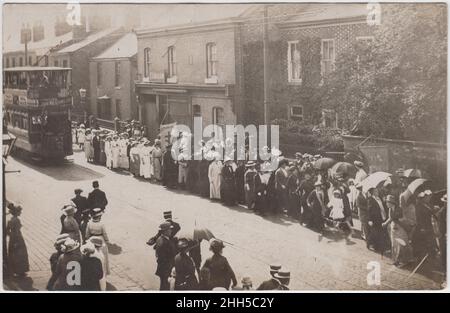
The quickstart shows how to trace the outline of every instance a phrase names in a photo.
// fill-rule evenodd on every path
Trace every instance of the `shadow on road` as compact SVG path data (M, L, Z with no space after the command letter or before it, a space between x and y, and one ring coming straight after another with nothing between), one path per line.
M117 288L113 285L111 283L107 282L106 285L106 291L117 291Z
M98 179L104 177L104 175L98 172L84 167L69 161L58 164L44 166L44 165L33 164L33 163L17 158L14 160L23 165L55 179L61 181L81 181Z
M37 291L39 290L33 287L34 280L30 277L9 277L11 278L6 278L3 283L4 287L5 290L24 291Z
M122 248L118 245L114 243L113 244L109 243L108 244L108 250L109 254L113 255L117 255L121 254L122 250Z

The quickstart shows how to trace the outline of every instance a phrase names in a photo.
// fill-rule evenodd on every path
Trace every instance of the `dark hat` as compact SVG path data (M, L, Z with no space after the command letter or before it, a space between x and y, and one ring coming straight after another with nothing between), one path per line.
M189 243L187 239L183 238L181 238L180 240L179 238L177 245L179 249L184 249L188 247L189 245Z
M97 181L93 181L92 185L94 188L99 187L99 182Z
M164 213L163 211L163 216L165 220L172 219L172 211L165 211Z
M270 272L272 275L280 270L282 266L280 265L282 264L271 264L270 267Z
M174 228L173 227L172 224L168 222L165 222L159 225L159 229L163 231L170 229Z
M80 194L84 191L82 189L78 188L74 190L74 193L76 194Z
M213 237L210 241L210 247L211 249L218 248L223 248L225 247L222 241L218 239L214 238Z

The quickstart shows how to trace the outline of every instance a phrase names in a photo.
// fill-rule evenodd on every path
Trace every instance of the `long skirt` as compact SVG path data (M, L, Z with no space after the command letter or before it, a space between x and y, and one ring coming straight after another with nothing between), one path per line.
M155 179L159 181L160 180L162 179L162 174L161 157L154 157L153 159L152 157L153 163L153 175Z
M131 154L130 157L130 172L135 176L139 176L140 174L140 159L138 154Z
M412 248L409 242L409 238L407 233L404 228L397 223L393 222L390 226L390 230L391 248L392 258L395 263L406 263L410 261L413 256L412 252Z
M29 263L27 249L23 236L21 234L11 237L10 238L8 246L8 263L10 271L15 274L23 274L29 271Z

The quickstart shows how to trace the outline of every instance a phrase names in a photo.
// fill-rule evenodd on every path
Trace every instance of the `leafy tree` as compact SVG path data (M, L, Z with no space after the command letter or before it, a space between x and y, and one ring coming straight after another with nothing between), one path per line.
M373 43L355 43L339 55L335 71L324 80L322 104L323 108L335 108L340 114L342 126L346 129L362 135L373 135L390 138L400 138L444 142L446 133L447 25L446 5L437 4L399 4L382 4L381 25L375 27Z

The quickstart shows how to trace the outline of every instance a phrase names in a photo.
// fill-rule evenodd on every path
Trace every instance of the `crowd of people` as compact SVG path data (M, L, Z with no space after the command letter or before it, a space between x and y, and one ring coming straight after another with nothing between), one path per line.
M318 155L295 153L295 159L285 159L279 149L264 147L257 161L236 160L236 145L227 150L230 140L220 141L213 136L210 140L199 142L201 160L193 160L180 153L175 160L172 156L172 144L162 147L159 137L152 144L132 122L120 135L110 131L93 130L93 137L85 136L84 146L87 160L113 168L129 170L134 176L141 176L156 183L161 183L169 189L186 189L191 192L231 206L240 204L260 215L287 215L319 233L319 241L330 230L339 229L349 245L355 234L352 218L357 217L361 224L361 238L366 240L367 248L382 253L391 252L395 266L409 263L425 256L431 257L439 254L445 260L446 212L446 197L443 192L432 192L425 183L412 191L407 187L415 180L423 178L419 169L399 170L370 188L363 188L364 180L368 177L366 164L359 160L333 171L332 167L337 162ZM266 158L261 158L262 153L278 159L278 165L276 169L270 167ZM176 140L190 142L189 134L180 132ZM248 137L244 148L248 157ZM77 131L84 132L83 125ZM219 151L233 151L227 154Z
M84 149L87 161L114 169L128 170L134 175L165 186L169 189L183 189L229 206L240 205L260 215L285 216L318 233L318 239L339 234L349 245L356 236L365 241L368 249L391 257L394 265L422 264L426 259L439 260L445 272L446 266L446 221L447 199L446 190L431 191L429 180L424 179L419 169L400 169L392 174L381 172L367 174L367 165L358 159L351 163L338 161L318 155L295 153L295 159L285 158L279 149L264 147L261 154L269 154L279 165L272 169L268 160L259 156L257 160L236 160L236 149L225 149L230 141L221 142L213 138L199 143L202 159L194 161L181 152L177 158L172 157L172 143L163 148L159 137L152 143L143 136L139 127L131 127L120 133L97 129L86 129L81 124L75 131L75 143ZM74 198L62 209L60 234L55 241L55 252L50 259L52 274L47 286L48 290L106 290L106 278L109 273L108 250L109 239L101 218L108 203L105 193L100 188L96 180L88 197L83 197L81 189L76 189ZM164 222L160 225L158 233L146 243L154 247L161 290L217 290L237 288L237 279L227 259L222 255L224 243L213 236L207 238L213 255L202 264L200 247L201 241L177 236L181 228L172 218L172 212L164 212ZM9 260L15 274L22 275L29 269L26 247L20 231L20 207L9 205L11 217L7 227L9 238ZM259 286L261 290L288 289L291 272L276 265L271 265L271 278ZM72 260L81 263L81 284L70 285L66 278L70 271L67 266ZM253 289L250 277L243 277L242 289ZM188 142L189 134L179 132L177 139ZM353 223L357 217L361 226L359 237ZM222 161L220 149L228 151ZM248 149L247 140L244 149Z

